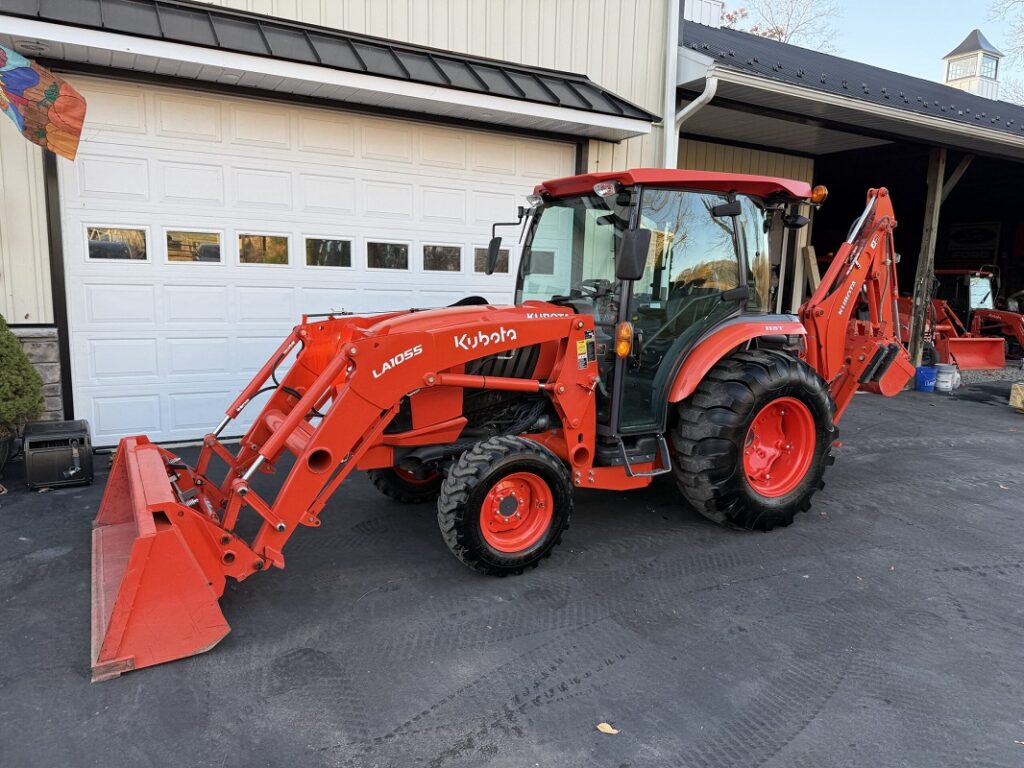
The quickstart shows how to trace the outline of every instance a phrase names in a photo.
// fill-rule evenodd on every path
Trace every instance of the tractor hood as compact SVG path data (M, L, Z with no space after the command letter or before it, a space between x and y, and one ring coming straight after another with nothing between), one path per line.
M436 332L463 328L468 331L484 325L507 323L519 324L525 321L571 316L575 312L569 307L536 301L529 301L519 306L468 305L409 312L389 316L366 328L367 335L380 335L400 333Z

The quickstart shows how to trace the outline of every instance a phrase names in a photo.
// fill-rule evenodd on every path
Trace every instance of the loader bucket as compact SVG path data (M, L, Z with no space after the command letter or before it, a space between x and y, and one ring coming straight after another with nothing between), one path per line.
M208 577L191 548L182 528L170 522L182 516L182 508L171 486L161 450L143 437L132 437L121 440L94 525L92 543L92 678L94 682L118 676L124 672L204 652L215 646L230 630L218 604L219 590L223 591L223 582Z
M963 337L959 338L951 338L935 343L941 359L945 362L954 363L962 370L1001 369L1005 366L1005 341L1001 338L977 337Z

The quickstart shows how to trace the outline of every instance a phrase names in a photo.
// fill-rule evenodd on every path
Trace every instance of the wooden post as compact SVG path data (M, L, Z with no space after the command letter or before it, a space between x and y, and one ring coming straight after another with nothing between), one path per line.
M945 148L932 148L930 156L927 181L928 185L920 254L918 260L913 295L913 302L909 353L915 367L921 364L926 319L931 297L931 288L934 278L934 268L935 250L944 183L947 152Z

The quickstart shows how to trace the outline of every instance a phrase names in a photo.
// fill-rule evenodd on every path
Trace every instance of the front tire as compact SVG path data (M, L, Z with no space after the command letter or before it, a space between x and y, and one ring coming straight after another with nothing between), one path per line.
M569 525L573 507L571 481L567 469L557 457L538 443L523 438L504 436L482 441L466 452L451 467L442 485L438 505L438 523L445 541L452 553L465 564L482 573L498 575L516 574L548 557Z
M835 408L823 380L806 363L778 351L749 351L734 353L718 363L701 382L694 394L679 406L677 423L672 436L677 459L674 473L681 493L701 514L719 524L750 530L767 530L791 524L796 514L809 508L812 495L825 486L821 478L832 461L831 447L838 434L833 418Z

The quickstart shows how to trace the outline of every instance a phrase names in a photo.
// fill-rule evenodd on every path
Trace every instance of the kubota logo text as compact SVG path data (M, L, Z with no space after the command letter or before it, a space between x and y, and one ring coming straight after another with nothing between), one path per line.
M375 379L380 378L383 374L409 360L423 353L423 349L422 345L416 345L407 349L384 362L379 371L377 370L372 370L372 374Z
M508 341L517 341L517 332L513 329L509 329L501 327L492 333L486 333L482 331L478 331L475 335L466 334L462 334L453 338L455 349L469 350L487 346L501 344Z
M539 319L554 318L569 317L570 313L562 313L545 312L541 313L526 313L526 319Z
M838 311L838 316L842 316L844 313L850 300L857 285L857 281L853 280L850 284Z

